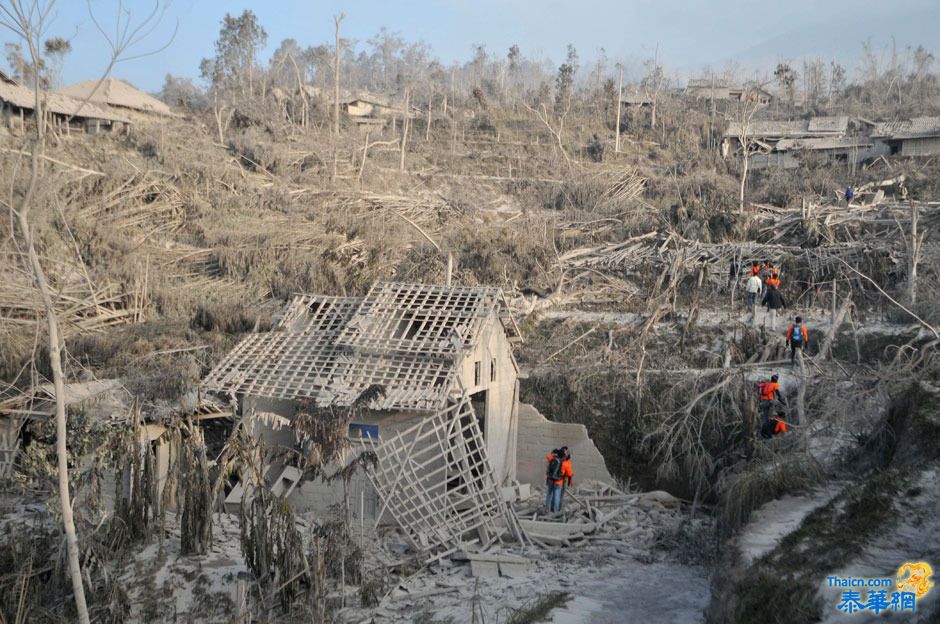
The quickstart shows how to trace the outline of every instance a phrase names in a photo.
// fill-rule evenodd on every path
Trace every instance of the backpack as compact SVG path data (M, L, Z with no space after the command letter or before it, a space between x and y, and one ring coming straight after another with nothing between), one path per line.
M561 460L557 457L553 457L549 463L546 474L546 479L553 481L558 481L562 479L561 472Z
M790 339L792 343L801 343L803 339L802 326L801 324L794 324L793 327Z
M771 393L770 387L772 382L768 381L763 381L758 384L758 389L759 397L763 397Z

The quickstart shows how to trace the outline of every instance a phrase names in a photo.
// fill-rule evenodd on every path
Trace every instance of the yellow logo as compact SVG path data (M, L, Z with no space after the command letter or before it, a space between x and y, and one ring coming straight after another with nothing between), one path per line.
M919 599L926 595L935 584L929 579L933 573L931 566L925 562L912 563L907 562L898 569L896 583L899 590L913 592L916 596Z

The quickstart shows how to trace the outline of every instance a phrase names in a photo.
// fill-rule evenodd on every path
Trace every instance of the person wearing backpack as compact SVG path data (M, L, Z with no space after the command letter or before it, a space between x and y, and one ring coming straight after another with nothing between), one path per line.
M794 363L795 353L798 349L802 351L805 347L808 341L808 334L801 317L797 316L794 321L790 325L786 335L787 341L791 349L791 365Z
M768 426L768 421L775 421L780 419L779 416L785 413L782 402L783 398L778 381L779 379L778 375L774 373L769 380L761 381L758 385L759 402L758 407L762 422L761 429L761 436L768 437L770 436L764 436L765 431L770 430L772 435L778 432L775 422ZM785 431L785 423L782 430Z
M553 513L559 511L563 480L562 475L562 461L560 449L554 449L546 458L548 462L546 473L546 512Z

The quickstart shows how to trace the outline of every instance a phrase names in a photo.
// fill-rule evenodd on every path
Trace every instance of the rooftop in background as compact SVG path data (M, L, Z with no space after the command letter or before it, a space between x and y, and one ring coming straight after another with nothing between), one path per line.
M58 93L51 93L45 92L43 96L43 101L47 111L59 115L88 119L97 119L114 122L131 123L129 118L111 109ZM32 89L12 82L0 81L0 99L18 108L26 110L33 110L35 106L35 94Z
M876 123L871 133L873 137L897 139L907 139L940 136L940 117L916 117L909 120L899 120Z
M247 336L209 373L202 386L206 391L281 399L311 398L320 406L349 405L364 391L374 385L383 385L386 394L370 407L374 409L435 410L444 408L454 386L463 354L476 346L487 319L496 318L502 297L499 288L443 286L383 282L376 284L364 298L316 296L298 296L286 307L275 331Z
M123 81L116 79L105 79L99 86L99 81L91 80L78 83L62 89L57 93L82 100L87 99L91 102L103 105L125 108L141 112L170 116L175 115L170 108L164 103Z
M849 116L838 116L834 117L815 117L808 120L780 121L752 121L747 124L746 134L751 137L784 138L815 137L838 136L845 134L848 129ZM745 123L733 121L728 124L725 137L742 137L745 133Z

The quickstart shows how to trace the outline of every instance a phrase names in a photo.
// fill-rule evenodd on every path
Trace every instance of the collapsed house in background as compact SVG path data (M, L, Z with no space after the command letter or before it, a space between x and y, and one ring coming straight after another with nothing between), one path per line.
M917 117L912 119L876 123L871 131L872 138L877 140L884 144L886 153L893 155L908 156L928 156L940 154L940 117Z
M58 93L42 92L43 109L51 129L62 135L67 135L74 131L90 133L125 130L132 122L128 116L91 102L87 102ZM11 131L25 131L25 121L33 116L35 107L35 94L33 89L20 85L4 74L0 78L0 118L4 127Z
M364 93L348 97L341 101L342 108L348 119L353 123L364 133L373 129L381 129L390 123L394 129L397 119L404 119L406 112L404 105L396 104L382 96Z
M689 96L706 101L724 101L741 102L749 100L760 106L766 106L772 101L773 95L758 86L744 86L727 80L716 78L702 78L700 79L690 79L687 83L684 93Z
M729 122L721 148L722 157L740 157L746 149L749 154L749 166L754 169L771 168L797 168L805 158L812 156L823 161L848 164L870 162L881 156L893 155L915 157L940 154L940 117L924 117L886 122L873 122L862 119L857 120L857 134L850 133L850 119L846 115L789 121L769 121L757 120L746 123L735 121Z
M54 418L56 406L54 387L52 383L44 383L24 392L7 392L7 396L0 398L0 478L9 476L23 441L23 428L30 422L39 422ZM94 381L69 383L65 384L63 401L67 408L80 406L104 396L122 386L118 380L96 380Z
M756 120L745 123L738 121L729 122L721 147L723 157L740 156L746 149L749 153L749 166L754 169L771 168L794 168L799 166L800 157L812 153L826 161L855 163L875 158L885 152L885 146L869 137L849 135L850 120L848 116L831 116L789 121L772 121Z
M173 112L167 104L137 89L131 85L119 79L106 79L102 81L92 80L80 82L57 91L62 95L83 101L87 101L105 108L117 109L126 114L144 113L149 115L174 116Z
M476 530L483 545L518 526L499 486L515 479L518 423L518 369L510 348L519 335L499 289L390 283L378 283L363 297L299 296L287 306L274 331L250 335L234 348L204 380L202 390L232 397L253 434L270 447L299 450L300 443L290 425L306 399L325 409L347 409L368 389L378 386L384 389L349 426L349 461L363 451L374 451L378 465L368 471L368 479L354 476L349 493L355 515L376 520L395 519L421 551L456 543L465 534ZM341 484L317 480L304 482L298 466L287 462L267 467L264 485L298 509L325 513L345 495ZM228 507L238 504L246 492L236 487L225 501Z

